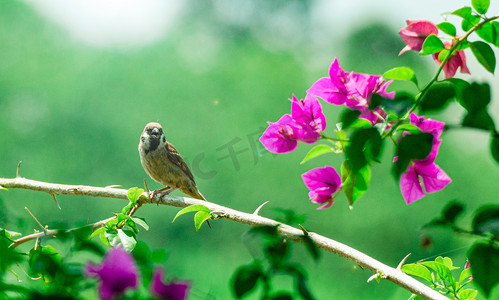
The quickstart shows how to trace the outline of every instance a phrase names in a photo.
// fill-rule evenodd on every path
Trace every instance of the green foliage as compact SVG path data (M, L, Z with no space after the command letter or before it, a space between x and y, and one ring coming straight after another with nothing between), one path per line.
M491 44L497 46L495 47L499 46L498 34L499 32L499 22L495 21L484 24L480 29L476 30L477 35L485 41Z
M479 14L484 14L486 13L488 9L490 4L490 0L471 0L472 6Z
M474 233L482 235L490 235L492 239L495 239L499 241L499 206L484 206L477 210L473 219L472 224L472 229Z
M308 161L309 160L324 154L333 152L336 151L329 146L325 145L316 145L310 150L300 164L302 164Z
M419 277L429 282L432 288L443 294L451 296L454 299L475 299L477 292L471 289L465 289L465 286L470 283L469 277L470 275L470 269L465 269L459 273L458 281L452 276L452 271L460 268L453 266L452 260L447 257L437 257L434 261L420 262L413 264L407 264L402 266L402 271L410 275Z
M298 265L289 261L290 245L279 235L277 226L260 226L251 228L248 232L247 237L252 238L257 237L261 237L264 259L262 260L255 258L252 263L239 267L234 273L231 286L235 297L239 299L244 297L260 286L263 288L263 294L262 299L288 299L293 294L299 294L303 299L310 300L314 299L308 287L306 272ZM291 276L294 280L294 285L295 293L290 293L286 291L272 291L272 283L274 276L283 275ZM318 249L313 245L313 241L309 238L307 234L303 234L304 242L307 248L315 260L319 259Z
M431 151L433 142L433 135L429 133L422 133L418 134L414 134L403 136L398 145L396 155L398 158L395 162L393 168L393 173L396 179L399 180L401 174L406 170L409 165L410 161L414 159L417 160L423 159L428 156Z
M473 276L473 281L488 298L492 289L498 285L499 281L499 250L492 244L488 244L481 242L477 242L472 247L468 254L468 256Z
M447 22L444 22L437 24L436 27L445 33L453 37L457 36L456 35L456 27L451 23Z
M415 84L416 88L418 85L418 81L414 72L411 68L407 67L398 67L393 69L392 69L384 73L382 76L387 79L398 80L404 80L409 81Z
M340 119L343 131L344 130L350 128L355 122L359 120L360 112L361 111L357 111L349 109L344 109L340 116Z
M458 103L466 109L467 113L462 122L463 126L487 130L491 130L495 128L494 123L488 112L487 107L491 98L489 85L485 83L481 84L474 82L469 85L459 84L462 89L461 97L457 97Z
M445 49L445 47L443 43L437 36L432 34L427 37L424 42L423 45L422 49L420 53L422 55L427 55L439 52Z
M348 200L350 206L364 194L368 190L369 182L371 177L371 173L369 165L365 165L360 169L356 171L352 171L347 160L345 160L341 167L341 179L343 184L342 189L346 196Z
M494 52L491 47L487 43L480 41L470 42L470 48L475 57L482 66L488 71L493 74L494 74L496 64L496 60Z
M178 217L186 213L191 212L197 212L194 217L194 222L196 230L197 231L199 230L203 223L211 218L215 218L215 215L211 213L210 209L203 205L192 205L187 207L186 207L179 211L174 218L172 222L173 223L177 218Z
M422 133L420 129L416 125L407 123L405 124L403 124L397 127L397 131L401 131L402 132L406 131L412 134L418 134Z
M492 157L494 158L497 163L499 163L499 133L494 130L491 134L490 150L491 150Z
M420 106L423 111L440 110L452 99L455 98L456 91L454 87L451 83L443 81L445 82L441 82L433 84L423 96L420 103Z
M376 128L370 128L357 130L351 135L350 141L345 150L346 157L349 163L349 166L354 173L356 173L366 166L370 161L379 161L381 153L383 142L379 133Z

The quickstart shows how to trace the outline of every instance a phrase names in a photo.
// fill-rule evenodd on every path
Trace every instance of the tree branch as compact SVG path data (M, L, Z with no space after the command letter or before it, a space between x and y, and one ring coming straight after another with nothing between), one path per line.
M307 232L316 247L338 255L351 261L365 269L381 275L380 277L388 280L417 295L423 299L448 300L448 298L399 270L386 265L359 251L339 242L312 232ZM268 218L262 217L257 214L251 214L242 212L210 202L190 198L167 195L161 197L156 196L151 199L141 199L139 205L150 203L179 207L185 207L196 204L200 204L207 207L220 218L223 218L252 226L278 226L278 233L286 239L299 242L303 242L304 231ZM19 177L11 179L0 178L0 186L11 189L18 188L44 192L54 195L76 195L127 199L127 190L122 189L94 187L90 186L54 184L31 180ZM56 236L58 230L49 230L43 232L26 236L15 241L16 245L43 236ZM107 220L91 224L95 228L102 227Z

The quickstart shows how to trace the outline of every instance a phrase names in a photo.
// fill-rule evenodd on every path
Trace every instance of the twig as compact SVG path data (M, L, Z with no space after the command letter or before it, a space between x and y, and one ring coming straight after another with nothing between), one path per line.
M312 232L308 232L309 237L316 247L338 255L353 262L358 265L375 273L383 274L383 277L424 299L448 300L446 297L401 271L384 264L357 250L339 242ZM222 212L218 217L253 226L278 226L277 232L286 239L299 242L303 242L304 231L262 216L242 212L210 202L184 197L168 195L156 195L152 199L142 198L136 204L156 203L176 207L185 207L197 204L204 205L212 211ZM121 189L74 185L53 184L21 178L6 179L0 177L0 186L13 189L20 188L60 195L80 195L123 199L127 199L127 190ZM58 230L48 230L46 232L28 236L16 240L12 247L17 246L28 240L44 236L57 236ZM110 219L95 223L91 226L101 227Z
M47 228L42 225L38 220L25 205L25 209L37 223L45 233L47 230Z
M53 229L50 230L48 229L43 232L28 235L15 240L9 247L11 248L15 248L24 243L34 240L38 240L45 237L55 237L61 233L72 233L78 230L85 228L89 228L93 230L100 228L105 226L106 222L116 218L112 217L107 219L99 221L95 223L87 225L83 227L70 229L67 230Z

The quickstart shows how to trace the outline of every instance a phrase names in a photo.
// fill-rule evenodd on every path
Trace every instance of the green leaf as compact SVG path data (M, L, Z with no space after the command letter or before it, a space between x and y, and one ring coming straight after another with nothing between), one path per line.
M471 3L472 3L472 7L480 14L484 14L486 13L488 9L490 4L490 0L472 0Z
M249 292L254 289L260 278L264 279L264 273L260 264L256 261L251 264L242 266L237 269L233 277L233 281L232 285L234 293L237 299L241 298Z
M105 234L109 242L112 247L121 247L128 252L130 252L134 249L137 242L134 233L128 230L126 230L118 229L116 233L110 233L106 232Z
M451 258L447 257L444 257L440 256L436 258L435 261L443 264L452 271L452 270L459 269L459 267L457 267L453 266L453 263Z
M31 249L29 256L29 260L30 270L32 274L42 275L40 276L46 277L51 280L55 278L57 273L61 270L62 266L62 260L61 256L58 251L51 246L46 246L44 247L38 247L35 251L35 248Z
M488 298L491 291L499 282L499 250L491 245L480 242L476 242L472 247L467 256L469 260L472 271L474 284L485 293Z
M370 166L366 165L356 172L353 172L349 166L348 161L349 160L345 160L341 167L341 177L343 186L342 189L346 196L351 207L356 200L357 200L366 192L368 188L371 175Z
M463 90L461 99L457 98L460 105L470 112L475 112L484 109L489 103L491 98L490 87L487 83L481 84L474 82L469 85Z
M91 239L98 235L100 235L100 234L105 232L107 229L106 227L103 227L99 228L92 233L88 238L89 239Z
M429 89L427 93L423 97L420 103L421 108L424 112L432 110L441 110L451 99L455 98L456 93L454 85L448 82L441 82L433 84Z
M342 129L344 130L350 127L358 120L360 115L360 111L351 110L349 109L345 109L341 114L340 118L341 124Z
M473 275L472 274L471 268L466 268L460 273L459 282L460 283L462 284L465 281L469 279L471 278L469 277Z
M397 128L397 131L406 131L412 134L417 134L421 133L421 129L415 125L413 124L406 123L401 125Z
M313 300L314 298L311 293L307 285L306 278L305 276L296 276L295 283L296 281L296 288L302 299L307 300Z
M414 72L411 68L407 67L397 67L399 68L395 68L388 71L383 74L383 77L387 79L400 80L404 80L413 82L416 86L417 87L418 86L418 82L416 76Z
M126 226L132 230L134 234L138 234L139 231L136 225L135 226L135 222L130 218L130 220L129 218L125 224Z
M492 44L496 46L499 46L499 41L497 38L497 36L499 32L499 22L495 21L494 22L490 22L485 24L483 24L481 28L476 30L477 35L485 41Z
M481 110L467 113L463 119L462 124L463 126L467 127L480 129L487 130L493 130L495 126L493 121L486 108Z
M330 147L326 145L317 145L311 149L303 160L300 164L302 164L311 159L319 156L324 154L334 152L334 150Z
M212 217L211 213L203 211L199 211L195 214L194 219L194 220L196 231L198 231L204 222Z
M449 82L453 87L455 91L455 96L457 101L460 103L462 102L464 92L470 85L471 84L462 79L456 78L449 78L444 80L444 82Z
M438 55L438 61L442 62L443 61L451 54L451 51L449 49L445 49L441 51L440 52ZM453 53L454 55L454 52Z
M0 274L3 274L4 271L9 269L9 266L14 263L18 262L23 258L20 254L12 248L10 246L12 242L10 239L10 234L3 229L0 232Z
M495 205L488 205L480 208L474 217L472 223L472 228L474 233L483 235L487 234L491 234L495 237L499 237L499 206Z
M423 262L419 263L435 271L440 277L446 281L455 289L456 285L455 279L453 277L450 270L447 266L442 263L430 261L426 262Z
M476 299L476 297L478 293L476 290L470 289L461 289L460 291L459 289L458 296L459 298L457 299L469 300Z
M131 201L129 204L124 207L123 208L121 213L124 214L126 214L134 205Z
M0 190L10 191L8 189L2 186L0 186Z
M143 192L144 194L144 189L139 188L135 187L131 188L127 191L127 197L130 202L134 204L135 204L138 199Z
M464 207L462 204L455 202L451 203L449 203L444 209L442 215L444 221L449 223L450 224L454 224L458 216L463 213L464 209Z
M444 49L445 49L445 47L443 43L436 35L432 34L425 39L422 48L420 55L427 55L439 52Z
M378 131L376 128L369 128L367 129L361 129L354 132L351 137L349 145L347 145L346 149L346 157L349 161L349 165L353 172L357 172L361 169L371 161L379 161L379 157L381 153L382 147L382 140Z
M105 245L109 247L111 247L111 245L109 241L107 231L106 231L99 233L99 238L101 242Z
M203 211L209 213L211 212L210 209L203 205L197 204L199 205L192 205L184 208L177 213L172 222L173 223L176 219L178 217L186 213L198 211Z
M146 222L144 218L134 217L130 218L137 224L144 228L147 232L149 230L149 226Z
M407 274L420 277L431 283L435 282L434 281L431 275L431 271L426 267L420 264L406 264L402 266L402 271L406 273Z
M443 22L441 23L436 25L436 27L445 33L451 36L456 36L456 27L452 24L448 22Z
M472 10L471 7L463 7L451 13L453 15L459 16L464 19L465 19L469 18L472 14Z
M407 168L411 160L415 159L418 160L426 158L431 151L433 143L433 135L429 133L422 133L418 134L413 134L404 136L400 141L397 148L397 154L398 158L395 162L393 168L394 175L397 180L399 180L400 176Z
M481 19L479 16L475 15L471 15L467 18L462 20L462 22L461 26L464 31L468 31L473 27L478 24L481 20Z
M491 151L492 156L498 164L499 162L499 133L495 131L493 131L491 135L490 149Z
M493 74L494 74L496 64L496 60L494 52L490 46L486 43L481 41L470 42L470 47L475 57L482 66L488 71Z

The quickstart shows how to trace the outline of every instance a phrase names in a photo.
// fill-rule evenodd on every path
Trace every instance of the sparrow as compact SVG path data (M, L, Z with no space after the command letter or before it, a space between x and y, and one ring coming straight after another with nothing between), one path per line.
M173 145L167 141L162 127L159 123L151 122L146 125L140 137L138 149L142 166L148 175L155 181L167 187L152 192L152 196L156 193L161 193L168 194L177 189L183 193L190 196L195 199L206 200L202 194L198 190L192 173L183 159Z

